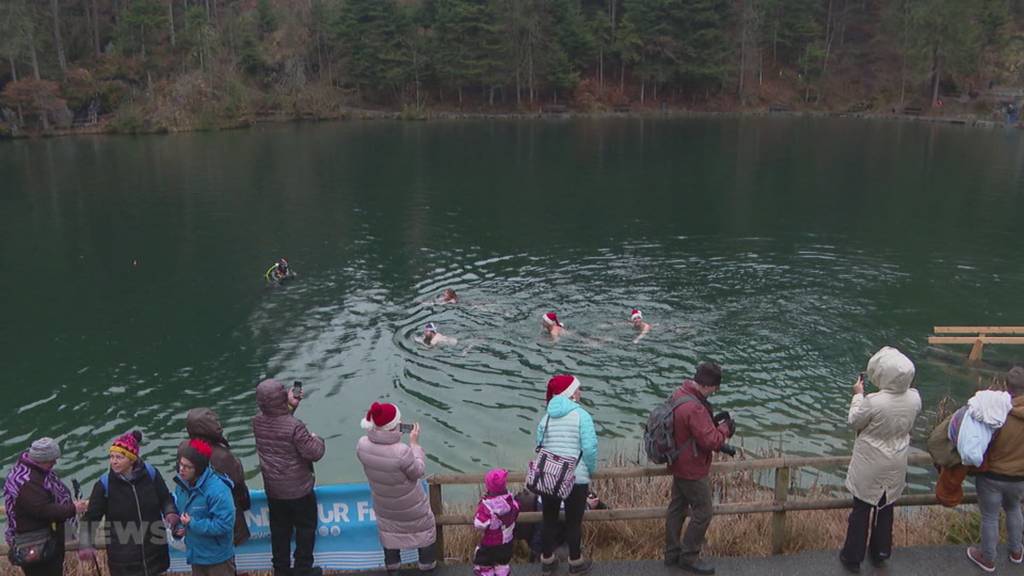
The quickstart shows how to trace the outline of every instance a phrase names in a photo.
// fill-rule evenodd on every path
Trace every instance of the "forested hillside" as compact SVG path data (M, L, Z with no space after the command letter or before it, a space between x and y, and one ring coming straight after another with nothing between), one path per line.
M672 107L705 110L757 109L772 106L829 110L893 110L905 106L936 109L944 98L965 105L994 86L1022 84L1024 0L3 0L0 4L0 54L6 62L0 77L0 105L7 130L44 130L99 121L121 131L203 128L245 123L260 117L340 117L353 108L399 110L414 118L432 109L483 112L531 111L552 103L583 111Z

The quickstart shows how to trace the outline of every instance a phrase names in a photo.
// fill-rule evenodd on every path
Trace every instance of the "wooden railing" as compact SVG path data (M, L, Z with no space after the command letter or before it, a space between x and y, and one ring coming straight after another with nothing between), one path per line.
M714 515L729 515L759 513L772 513L771 535L773 555L781 553L785 547L787 512L852 508L852 497L789 499L791 470L805 468L824 469L848 465L851 457L847 455L828 457L783 457L715 462L712 466L710 474L727 474L745 471L774 470L773 500L721 503L713 507ZM449 514L444 511L443 485L483 485L485 474L437 474L427 478L430 504L436 518L438 556L444 559L444 526L473 525L473 513ZM667 507L623 508L587 511L583 519L588 522L664 519ZM671 474L665 466L641 466L637 467L607 468L591 474L592 480L665 477ZM933 493L904 495L896 502L897 506L928 506L940 504ZM929 467L933 462L927 453L917 452L908 456L908 465ZM517 522L528 523L541 523L541 512L522 512ZM512 483L524 483L524 474L520 472L509 473L508 481ZM965 494L963 504L976 503L976 494ZM0 553L6 554L7 546L0 543ZM75 550L74 544L69 543L69 550ZM0 507L0 519L4 511Z
M933 331L936 335L928 337L928 343L932 345L941 344L968 344L973 345L968 356L968 362L975 363L980 362L985 344L1012 344L1019 345L1024 344L1024 327L1018 326L935 326Z
M786 542L786 512L852 508L853 502L851 497L838 498L790 499L790 479L792 469L809 468L821 469L848 465L851 455L831 457L785 457L715 462L712 466L711 474L725 474L745 471L774 470L773 500L745 502L721 503L714 506L714 515L728 515L758 513L772 513L771 535L773 555L782 553ZM446 485L483 485L484 474L438 474L428 478L430 504L436 518L437 532L437 545L440 557L444 557L444 526L473 525L473 514L445 514L442 489ZM649 508L623 508L588 511L583 518L586 522L662 519L666 516L666 507ZM663 477L671 474L665 466L643 466L624 468L607 468L591 474L592 480ZM900 506L927 506L940 504L933 493L905 495L895 503ZM916 466L929 466L933 463L929 454L917 451L908 457L908 464ZM516 521L524 523L539 523L542 519L541 512L522 512ZM524 483L524 472L509 473L508 482ZM976 494L966 494L963 503L976 503Z

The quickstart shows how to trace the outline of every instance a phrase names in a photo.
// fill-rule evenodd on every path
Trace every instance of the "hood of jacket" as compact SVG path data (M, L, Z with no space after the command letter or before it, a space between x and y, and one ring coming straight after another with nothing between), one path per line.
M186 429L189 437L193 438L197 437L213 441L214 443L229 447L229 445L223 433L223 428L216 413L210 408L201 407L189 410L186 417Z
M503 516L512 511L513 507L512 496L506 492L505 494L494 496L485 496L483 502L488 509L496 516Z
M560 418L579 408L579 404L564 396L555 396L548 402L546 410L550 418Z
M1020 395L1012 398L1012 407L1010 412L1010 416L1019 419L1024 420L1024 395Z
M286 415L290 413L288 402L288 394L286 388L278 381L272 379L263 380L257 387L256 392L257 403L263 415L272 416Z
M904 393L909 389L913 381L915 373L915 367L911 360L895 348L886 346L879 350L869 361L867 367L867 376L880 390L892 393Z

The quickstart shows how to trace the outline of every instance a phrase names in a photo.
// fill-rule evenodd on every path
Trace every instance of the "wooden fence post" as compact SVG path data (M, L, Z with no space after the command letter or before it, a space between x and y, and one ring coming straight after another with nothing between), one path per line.
M786 515L785 511L774 511L772 515L771 537L772 541L772 554L781 554L784 548L787 536L786 531ZM777 467L775 471L774 501L776 504L785 503L788 497L788 492L790 480L790 468L786 467Z
M442 484L429 484L429 496L430 506L432 511L436 517L444 513L442 494ZM445 559L444 532L444 527L441 525L436 525L436 542L435 547L438 562L443 564Z

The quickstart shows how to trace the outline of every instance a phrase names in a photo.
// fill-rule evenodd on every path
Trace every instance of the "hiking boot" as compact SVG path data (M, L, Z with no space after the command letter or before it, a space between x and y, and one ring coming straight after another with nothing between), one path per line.
M679 562L679 556L666 556L664 559L664 565L668 567L678 566Z
M994 562L988 560L984 557L984 553L977 547L971 546L966 549L966 553L969 559L973 562L980 568L986 572L995 572L995 567Z
M553 555L547 559L542 555L541 558L542 576L549 576L556 573L558 568L558 560L557 556Z
M592 566L592 560L581 558L575 561L571 560L569 562L569 574L583 576L590 574Z
M710 576L715 574L715 568L710 564L698 558L688 559L684 557L679 559L678 567L684 571L699 575Z
M1009 559L1011 563L1016 564L1022 564L1024 561L1024 548L1020 552L1015 553L1011 551L1009 554Z

